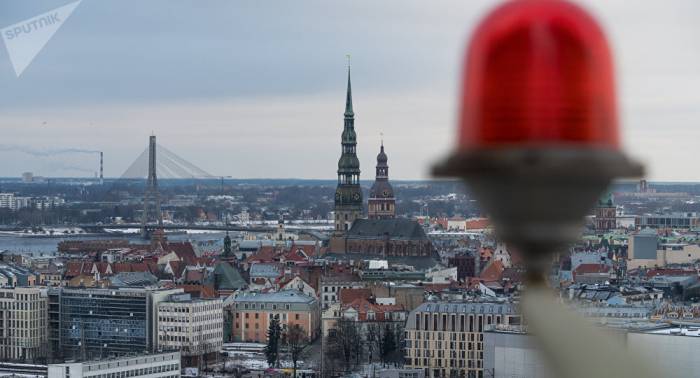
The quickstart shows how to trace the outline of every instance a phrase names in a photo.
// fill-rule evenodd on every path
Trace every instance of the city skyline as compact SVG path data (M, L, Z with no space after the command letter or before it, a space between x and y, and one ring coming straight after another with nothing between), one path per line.
M3 144L31 147L40 150L78 148L105 151L105 177L119 177L146 146L147 136L155 132L162 144L214 175L241 178L288 178L333 179L336 167L344 101L346 54L352 54L358 152L363 180L370 180L382 132L395 180L430 178L430 166L448 153L454 144L460 70L467 37L492 1L444 2L427 9L414 2L388 2L373 5L369 14L361 3L309 3L301 7L245 3L213 2L197 9L191 2L147 3L113 2L83 2L19 79L15 76L6 49L0 49L0 101L4 106L0 124L4 131ZM624 144L631 153L647 164L652 181L700 181L677 162L691 160L698 132L694 127L700 116L692 107L700 95L693 88L700 87L700 50L693 41L699 30L692 22L698 6L691 1L676 1L673 6L649 3L630 8L622 2L582 1L603 23L613 46L617 65L619 101ZM66 156L59 160L34 157L18 152L0 151L0 158L22 164L7 164L0 168L0 176L18 176L24 171L53 176L91 176L98 164L81 156ZM37 3L8 2L0 7L0 28L70 2L56 0ZM244 163L256 158L256 165Z

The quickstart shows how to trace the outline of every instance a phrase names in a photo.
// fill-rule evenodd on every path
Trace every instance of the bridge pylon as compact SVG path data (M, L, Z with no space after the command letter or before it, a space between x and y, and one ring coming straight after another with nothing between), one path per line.
M143 202L144 207L142 217L141 231L142 237L146 239L149 238L150 234L148 227L150 221L148 217L152 217L157 224L157 228L162 232L163 228L163 222L161 208L161 200L158 185L156 169L156 135L151 135L149 139L148 172L147 182Z

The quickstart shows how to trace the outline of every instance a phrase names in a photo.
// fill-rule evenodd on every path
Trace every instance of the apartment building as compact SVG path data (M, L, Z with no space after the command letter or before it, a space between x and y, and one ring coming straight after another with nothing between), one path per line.
M126 377L145 378L180 378L181 374L180 352L169 352L126 357L105 359L93 361L52 364L48 365L48 378L122 378Z
M27 287L16 287L14 288L0 288L0 358L4 361L36 361L47 357L47 314L48 298L46 289Z
M16 209L16 206L15 197L13 193L0 193L0 208L8 208L14 210Z
M233 322L232 337L233 341L256 342L266 342L269 324L272 317L278 317L282 328L285 329L297 325L304 329L309 340L315 339L319 335L320 321L319 303L317 299L304 294L296 290L283 290L285 291L267 293L251 292L240 294L232 301Z
M405 329L405 368L424 369L425 377L473 377L480 378L484 377L484 353L483 332L488 325L507 325L520 324L521 320L517 306L512 303L472 302L431 302L420 305L409 314Z
M158 304L158 350L180 350L184 366L196 366L203 361L215 361L223 344L223 302L220 298L210 299L194 299L188 294L177 294Z
M334 270L330 274L322 276L320 282L320 294L321 304L324 309L328 309L331 305L340 303L339 296L340 290L345 289L353 289L364 288L366 285L358 275L345 271L341 271Z

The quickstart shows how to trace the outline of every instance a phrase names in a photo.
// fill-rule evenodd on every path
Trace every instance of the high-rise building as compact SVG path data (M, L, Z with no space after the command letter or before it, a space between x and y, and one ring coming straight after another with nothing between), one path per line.
M348 77L345 112L344 113L344 127L341 140L342 149L342 153L338 163L338 182L335 197L335 232L336 236L344 235L350 228L355 220L362 217L363 207L362 191L360 185L360 163L356 153L357 138L354 126L354 113L353 109L351 87L350 69L348 66Z
M0 208L7 208L12 210L16 210L16 202L14 193L0 193Z
M184 366L197 366L204 361L214 361L223 346L223 303L220 298L210 299L193 298L188 294L177 294L158 304L158 350L180 350Z
M47 356L47 333L48 329L47 318L48 295L46 289L27 287L18 287L14 288L0 288L0 358L4 361L26 361L30 362L42 359Z
M62 360L62 354L60 348L60 288L53 287L48 289L47 320L48 321L47 340L49 362L60 360Z
M59 346L64 357L77 359L101 358L132 353L153 352L157 346L157 305L173 294L182 293L183 289L158 289L136 288L102 289L73 289L63 288L60 293L60 337Z
M489 325L511 325L520 324L521 318L515 305L511 303L471 302L458 303L452 302L431 302L420 305L409 314L405 329L405 367L423 369L426 377L486 377L484 369L484 353L483 332Z
M382 141L379 154L377 156L376 174L375 181L369 192L368 207L368 217L371 219L390 219L395 217L396 212L394 190L388 180L388 157L384 150L384 146Z

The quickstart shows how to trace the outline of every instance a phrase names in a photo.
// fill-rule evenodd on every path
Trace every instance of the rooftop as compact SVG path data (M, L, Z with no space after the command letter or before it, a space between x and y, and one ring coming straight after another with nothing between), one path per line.
M308 296L297 290L284 290L277 292L268 292L264 293L260 292L247 292L239 294L235 299L235 302L270 302L293 303L311 303L317 300L315 298Z

